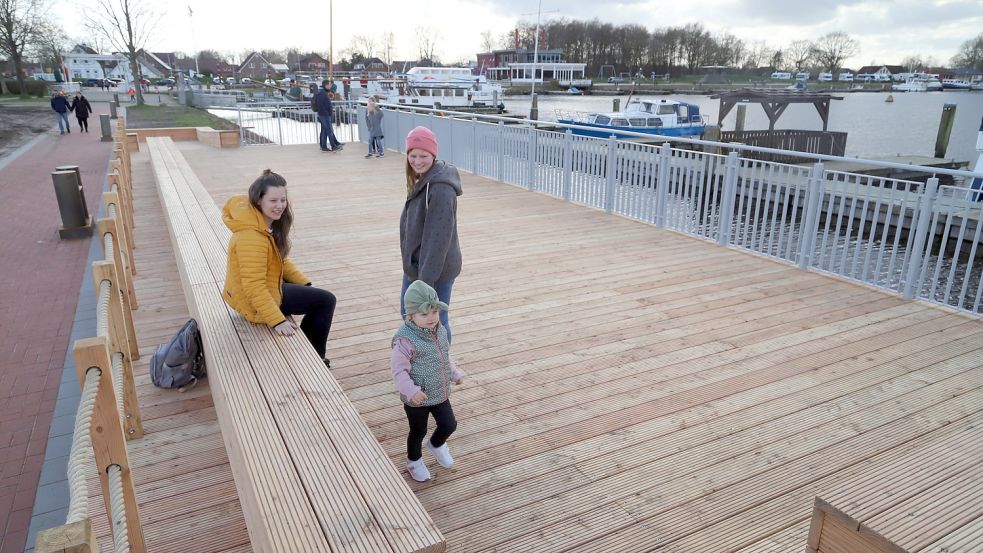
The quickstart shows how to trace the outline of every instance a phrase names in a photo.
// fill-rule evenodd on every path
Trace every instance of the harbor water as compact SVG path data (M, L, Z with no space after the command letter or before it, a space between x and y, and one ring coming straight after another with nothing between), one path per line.
M975 146L983 111L983 92L969 91L943 91L923 93L842 93L843 100L831 100L828 130L848 133L845 155L864 158L903 155L932 156L944 103L957 104L957 110L946 158L974 163L978 155ZM629 96L565 96L555 94L538 96L540 120L556 120L556 111L608 112L612 110L613 99L618 98L623 108ZM776 128L784 129L822 130L822 122L817 110L810 104L791 104L779 119ZM669 96L638 96L648 98L666 98L698 105L710 124L716 124L719 111L719 101L704 95L673 95ZM750 104L747 110L745 130L763 130L768 128L768 119L758 104ZM529 96L509 96L504 99L508 113L528 115L530 104ZM734 130L736 109L730 112L723 122L723 131ZM889 94L893 96L894 102L884 101Z

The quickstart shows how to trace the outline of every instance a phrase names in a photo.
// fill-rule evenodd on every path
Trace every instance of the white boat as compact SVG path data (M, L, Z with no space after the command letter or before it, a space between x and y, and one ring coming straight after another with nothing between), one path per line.
M579 135L606 138L613 135L617 137L629 137L617 131L629 131L654 135L675 136L700 136L704 131L706 122L697 105L666 99L653 100L643 99L630 100L622 112L592 113L557 112L557 122L591 128L573 128L572 132Z
M943 79L941 82L943 89L970 90L972 86L970 82L964 80L958 79Z
M926 83L920 80L910 79L903 83L892 85L892 90L902 92L924 92L928 90Z
M470 68L438 67L414 67L408 71L404 77L392 79L380 79L366 81L368 95L378 95L383 103L400 104L438 109L442 108L465 111L478 110L491 110L504 111L501 85L489 83L483 75L472 75Z

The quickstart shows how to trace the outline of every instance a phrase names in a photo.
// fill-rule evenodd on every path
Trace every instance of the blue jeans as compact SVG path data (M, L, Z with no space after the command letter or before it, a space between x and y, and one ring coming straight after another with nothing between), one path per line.
M68 112L55 112L58 126L60 132L70 131L70 127L68 115Z
M435 284L434 288L440 300L450 305L452 288L455 278L444 281L440 281ZM400 295L400 309L401 317L405 320L406 314L404 300L405 293L412 281L404 273L402 281L402 285ZM441 323L446 328L449 344L451 341L451 328L449 324L448 311L441 310L439 314Z
M322 150L328 149L330 143L330 149L334 149L341 144L336 138L333 131L332 119L331 116L324 116L318 115L318 119L320 123L320 130L319 143Z
M371 137L369 143L369 154L377 154L381 155L383 152L383 137Z

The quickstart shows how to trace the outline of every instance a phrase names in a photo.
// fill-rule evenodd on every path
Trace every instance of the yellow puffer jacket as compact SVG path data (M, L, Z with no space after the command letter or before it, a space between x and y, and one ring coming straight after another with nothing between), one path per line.
M229 199L223 208L223 220L233 233L228 250L227 275L224 292L225 301L251 323L262 323L273 327L286 320L280 310L283 282L305 285L311 282L289 259L282 259L271 234L266 230L263 217L259 210L252 206L246 195L237 195Z

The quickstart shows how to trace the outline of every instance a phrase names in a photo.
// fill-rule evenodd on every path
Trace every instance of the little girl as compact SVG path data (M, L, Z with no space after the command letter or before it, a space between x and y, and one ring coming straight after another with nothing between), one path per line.
M424 282L416 279L407 289L403 298L406 311L406 321L396 332L392 342L391 372L403 403L409 425L409 434L407 440L407 469L414 481L425 482L432 478L422 458L421 442L426 436L429 417L432 413L437 427L425 445L441 466L450 469L454 462L445 441L456 430L457 424L449 399L451 382L458 385L463 381L463 376L450 359L446 328L440 324L439 311L448 309L448 305L439 299L435 290Z
M383 111L377 107L377 98L374 96L368 100L366 112L366 122L370 137L369 142L369 150L365 157L370 158L374 155L382 158L384 154L382 142L384 137L382 127Z

